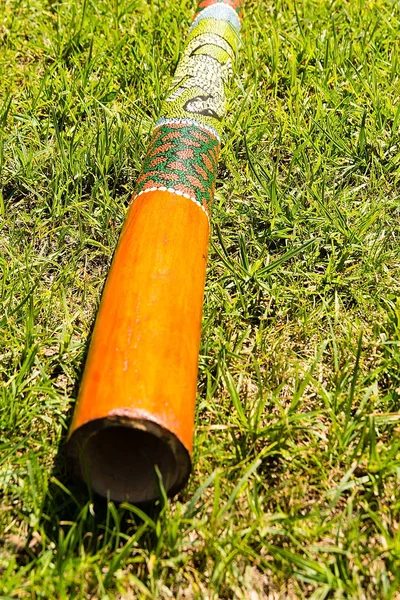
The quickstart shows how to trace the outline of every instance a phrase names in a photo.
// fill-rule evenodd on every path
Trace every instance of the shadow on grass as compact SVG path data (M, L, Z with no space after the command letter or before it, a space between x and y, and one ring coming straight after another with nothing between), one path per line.
M57 556L79 555L81 551L90 556L95 556L101 549L111 556L117 548L121 548L133 539L140 540L140 548L149 554L157 543L157 536L155 532L155 525L168 500L161 489L160 499L155 502L134 506L127 503L115 503L100 496L86 484L76 479L72 472L66 453L67 432L64 433L59 442L41 509L41 516L37 531L32 526L25 548L19 555L19 563L24 564L36 559L46 548L52 548ZM94 320L89 334L79 372L71 395L77 399L95 324ZM67 427L65 432L70 429L76 402L70 406L65 419Z

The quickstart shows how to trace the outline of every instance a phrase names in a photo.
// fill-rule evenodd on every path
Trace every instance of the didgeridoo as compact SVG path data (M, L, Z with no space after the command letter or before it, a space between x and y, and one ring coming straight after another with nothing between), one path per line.
M223 119L226 107L225 93L239 41L240 16L243 0L201 0L193 21L167 97L155 127L134 196L118 243L104 290L91 342L76 408L67 443L67 454L75 473L101 495L117 501L146 502L159 498L160 485L157 465L166 492L172 496L184 486L190 474L200 333L209 232L210 206L213 198Z

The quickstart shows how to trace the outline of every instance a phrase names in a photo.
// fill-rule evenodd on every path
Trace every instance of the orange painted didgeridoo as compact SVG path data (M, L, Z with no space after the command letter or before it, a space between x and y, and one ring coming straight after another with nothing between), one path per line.
M166 492L172 496L184 486L190 474L199 343L209 231L209 209L213 197L220 140L222 118L225 112L225 91L238 43L241 0L201 0L167 98L162 107L162 116L156 124L133 201L129 209L104 290L91 342L76 408L67 443L67 453L76 474L86 481L97 493L117 501L146 502L159 497L160 484L155 467L159 469Z

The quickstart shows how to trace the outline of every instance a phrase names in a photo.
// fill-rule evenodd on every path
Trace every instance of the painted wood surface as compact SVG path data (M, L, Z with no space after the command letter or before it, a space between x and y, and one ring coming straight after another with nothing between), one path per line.
M158 497L158 483L154 466L158 465L166 491L172 495L184 485L189 475L193 436L197 370L209 229L210 209L214 193L223 119L226 109L226 91L239 40L241 2L237 0L201 0L185 44L184 50L156 125L106 283L92 338L67 447L74 471L99 493L117 500L148 501Z

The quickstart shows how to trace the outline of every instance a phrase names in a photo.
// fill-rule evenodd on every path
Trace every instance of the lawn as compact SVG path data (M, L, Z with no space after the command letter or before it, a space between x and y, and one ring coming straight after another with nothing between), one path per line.
M159 108L178 59L195 4L194 0L0 0L0 271L1 275L0 336L1 403L0 408L0 599L149 599L399 599L400 579L400 4L395 0L255 0L246 1L240 54L232 83L213 211L199 366L194 468L188 487L174 500L163 499L151 512L100 500L70 481L63 459L64 444L102 288Z

